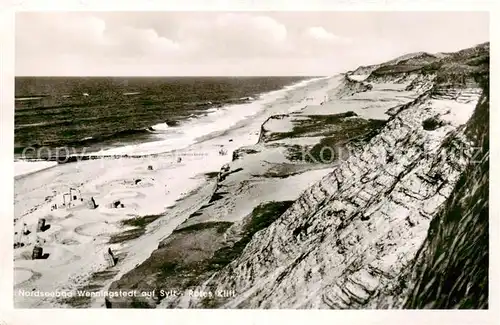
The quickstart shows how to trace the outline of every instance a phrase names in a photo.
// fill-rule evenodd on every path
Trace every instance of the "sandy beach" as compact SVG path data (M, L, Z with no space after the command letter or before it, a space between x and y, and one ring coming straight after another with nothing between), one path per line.
M69 293L88 284L93 275L110 269L105 254L110 248L118 262L100 285L104 288L147 258L162 239L166 237L192 213L200 208L213 193L216 182L213 175L232 160L232 153L238 148L256 144L260 135L260 126L271 115L296 111L308 105L318 105L323 101L328 91L338 83L338 78L318 79L276 92L262 101L263 109L223 131L223 125L194 144L174 151L167 150L172 147L166 140L122 148L113 149L111 153L146 155L141 158L131 158L87 160L53 166L37 163L43 169L37 172L35 168L23 168L28 172L15 180L15 227L14 242L20 245L14 252L14 299L16 307L40 307L61 306L66 304ZM316 172L314 177L309 176L295 179L297 189L302 189L322 176L324 172ZM31 256L34 246L43 247L42 259L31 260ZM244 213L251 211L252 205L234 207ZM45 229L36 229L40 219L45 219ZM291 200L300 193L286 191ZM89 201L92 197L98 207L90 208ZM283 197L284 193L271 189L275 196ZM95 305L102 306L104 300L96 298ZM223 147L228 154L220 155L219 151Z
M214 308L221 302L216 299L195 299L190 292L194 289L203 291L207 282L221 270L242 254L251 238L260 230L266 228L308 189L319 183L349 156L350 147L365 143L386 121L391 108L400 106L415 100L419 95L419 89L405 89L410 81L403 84L373 83L373 91L366 93L357 90L360 84L351 82L348 75L340 75L324 80L322 87L310 87L305 96L294 93L289 99L297 98L296 107L301 109L272 109L272 113L255 122L253 130L261 128L258 137L237 148L233 153L233 160L220 170L211 197L188 216L167 236L160 240L157 248L142 262L105 288L110 292L136 290L140 292L155 292L156 296L137 298L108 297L106 307L117 308L143 307L154 308L191 308L195 300L204 308ZM181 292L180 296L166 296L161 293L173 291ZM330 157L324 155L324 148L335 151ZM312 195L320 197L324 189ZM232 130L230 135L238 131ZM344 99L346 93L349 98ZM98 306L96 299L94 306Z
M492 310L493 236L494 223L489 202L493 188L490 183L490 63L491 13L485 8L445 12L427 5L429 11L325 10L280 11L278 7L215 10L211 6L192 11L157 10L89 10L51 12L22 9L5 26L15 27L13 60L1 60L12 75L5 88L7 100L5 148L13 169L6 164L6 199L14 197L14 212L7 201L4 216L14 223L4 237L12 238L12 253L6 285L9 303L0 304L0 325L52 322L50 313L60 322L88 322L82 315L64 321L60 310L87 309L86 315L114 308L109 322L144 321L115 309L163 309L170 315L158 318L172 323L193 313L205 314L193 323L209 321L208 312L218 324L226 318L216 310L234 310L234 323L256 323L255 318L235 315L258 310L273 310L283 323L283 311L350 310L348 318L374 322L373 311L398 310L394 323L424 323L425 315L404 317L416 310ZM453 315L451 311L439 318L442 323L484 323L500 317L486 312ZM304 314L304 321L294 315L291 320L313 322L315 318ZM322 312L317 319L344 314Z

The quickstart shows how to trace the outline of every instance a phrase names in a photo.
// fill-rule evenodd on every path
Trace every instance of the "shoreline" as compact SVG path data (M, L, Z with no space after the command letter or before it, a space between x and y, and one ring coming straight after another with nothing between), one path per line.
M331 111L338 99L323 102L326 93L330 97L339 90L344 90L350 85L345 85L339 76L329 80L321 91L312 91L305 97L314 97L302 110L277 111L261 122L258 141L254 144L242 147L235 151L233 160L222 173L215 192L211 199L184 222L168 237L163 240L148 259L113 283L108 290L113 291L131 288L147 291L157 288L168 290L175 288L184 291L195 288L204 290L204 283L216 272L239 256L254 234L265 228L284 212L289 205L297 200L301 194L332 171L338 163L347 157L340 156L328 163L321 163L305 160L300 155L301 148L310 148L314 157L318 153L316 148L326 145L342 146L348 142L368 136L385 122L366 118L352 112ZM108 308L128 308L135 306L154 308L159 303L159 308L190 308L192 299L182 296L163 300L161 296L154 299L124 299L108 297L105 302ZM217 299L206 301L202 299L201 306L206 309L218 305ZM372 99L365 99L366 103L373 105ZM317 112L321 107L323 114L310 113ZM387 110L393 102L386 102ZM395 93L390 91L385 96L391 96Z
M74 308L253 309L323 309L488 308L488 259L489 111L489 42L475 47L441 55L413 54L377 65L367 66L290 91L234 124L221 117L218 127L185 149L183 159L165 154L125 159L90 159L54 167L15 180L14 257L14 307L19 308L70 307ZM169 143L160 148L147 145L129 148L127 155L168 149ZM35 293L76 292L76 297L52 297Z
M162 139L160 124L155 124L148 128L158 128L158 133L152 133L157 139L152 138L148 141L114 146L87 153L76 153L60 156L58 151L54 157L49 153L50 157L43 159L35 157L33 158L18 158L14 160L15 172L15 178L20 177L28 173L31 174L45 169L44 165L48 162L67 163L78 162L83 160L100 159L142 158L149 157L153 157L187 149L191 146L203 141L228 132L232 129L242 125L248 124L251 119L256 115L266 114L265 107L271 103L278 101L284 97L288 92L305 87L309 84L332 77L316 77L309 79L305 79L286 86L280 89L262 93L252 101L247 103L230 104L220 107L220 110L210 111L208 114L200 116L200 118L210 116L211 113L220 113L224 111L231 112L231 108L235 110L244 106L255 105L260 108L253 113L237 121L227 129L215 130L199 136L194 136L191 140L179 138L169 139ZM197 123L203 125L202 120L195 120L194 124L186 120L183 126L185 129L179 128L182 133L187 132L189 128L197 127ZM177 146L169 146L164 142L178 142ZM140 149L142 146L145 152L134 153L134 149Z
M187 152L199 152L204 150L213 153L217 150L217 146L222 142L228 148L228 152L232 152L241 147L248 145L252 145L258 142L259 132L253 127L259 122L250 117L246 126L239 127L234 129L230 128L217 137L210 138L190 146ZM210 161L209 167L205 166L208 164L199 161L193 165L201 167L200 169L194 168L191 166L190 170L195 170L199 171L195 173L189 178L190 180L191 186L180 186L177 195L167 195L170 199L165 198L163 199L156 195L158 201L165 201L163 205L166 208L173 209L177 206L179 206L179 201L190 200L190 197L185 193L197 189L199 190L209 183L199 177L193 180L194 175L201 175L205 172L211 172L220 171L221 166L231 161L232 156L230 153L226 156L214 156L209 154L204 158L207 158L206 162ZM59 226L63 231L59 230L58 234L55 238L59 237L62 233L66 234L71 230L67 228L64 220L68 220L73 219L69 216L71 212L67 213L59 211L50 211L47 209L49 202L56 202L59 198L55 196L48 200L45 209L43 204L33 211L29 211L20 216L19 210L21 209L19 202L21 202L23 198L17 199L16 210L17 219L23 219L17 222L24 221L30 221L25 218L31 219L31 224L34 224L36 219L43 216L46 214L52 215L52 218L46 218L48 223L54 226ZM161 212L158 204L156 204L157 208L144 209L144 207L136 207L136 209L128 209L127 199L123 198L122 200L125 205L125 210L129 210L123 213L124 217L135 215L142 215L159 213L164 215L146 226L145 235L126 243L130 247L130 243L145 237L150 236L155 229L165 228L164 223L168 222L170 210L162 210L166 212ZM93 223L92 225L86 224L84 229L89 229L90 233L87 231L88 234L95 233L98 237L100 241L97 245L103 249L108 246L102 235L97 235L104 231L104 235L110 232L117 231L121 228L118 224L111 227L109 224L115 224L125 218L119 218L116 214L107 208L101 213L106 218L113 217L107 221L109 222L108 226L103 226L101 221L97 220L100 218L91 217ZM15 277L19 277L19 283L16 283L15 288L29 287L30 286L40 282L41 280L38 281L32 277L25 281L21 281L26 272L21 270L29 270L42 274L42 278L44 278L44 267L39 267L43 270L36 268L33 269L26 266L33 263L31 263L25 259L19 259L22 255L19 248L15 250L15 268L19 270L19 272L15 271ZM37 178L46 179L56 175L65 175L71 178L71 171L69 170L70 166L79 166L76 164L61 164L54 168L34 173L27 177L16 179L16 192L19 190L19 182L28 183ZM137 170L141 164L138 162L144 162L142 163L144 170L148 162L155 165L151 175L157 174L157 176L164 175L164 170L176 170L179 166L172 161L169 166L156 166L159 164L143 158L137 158L137 162L125 162L135 160L133 159L118 160L122 165L132 165L126 169L133 170ZM303 93L308 91L307 87L303 86L286 92L284 96L276 100L272 103L268 104L269 107L262 108L262 113L258 116L265 116L266 114L273 115L273 112L268 110L273 107L275 108L270 110L278 110L281 108L286 108L290 110L289 99L286 98L286 94L294 92ZM83 166L76 168L84 170L91 168L98 169L101 171L107 171L111 168L117 169L115 164L111 163L111 161L97 160L95 161L82 161L78 163ZM88 189L85 191L89 194L97 194L101 191L96 190L97 183L99 183L99 179L107 178L111 181L116 178L116 174L114 177L101 175L99 172L94 172L95 181L93 177L83 176L86 180L85 186L90 187L94 186L94 189ZM54 233L50 229L46 232L37 235L47 242L54 240ZM147 197L153 195L147 200L151 201L154 197L153 193L163 190L159 185L153 186L156 190L143 194ZM58 252L64 255L71 254L69 255L76 254L80 259L84 259L83 253L79 253L74 251L66 252ZM122 245L112 245L114 250L120 251L123 250L127 250L126 244ZM77 214L89 216L88 211L76 209L72 214ZM54 247L48 246L47 248L50 253L60 250L55 243ZM136 258L133 259L134 263L127 263L131 269L133 268L139 260L136 253ZM105 205L102 198L95 196L97 204L101 205ZM149 240L152 249L156 248L159 238L157 238L156 242ZM293 103L292 107L299 107L304 105L300 101ZM26 305L19 300L23 300L18 297L15 297L16 304L21 303L21 305ZM169 183L169 189L175 190L178 187ZM96 266L96 271L103 265L101 260L101 264ZM181 164L189 164L189 159L187 159ZM92 277L90 276L96 272L94 272L87 273L87 277ZM50 304L58 305L58 303L53 300ZM141 194L140 190L134 190L136 193ZM42 261L36 261L37 264L45 263ZM42 285L49 290L50 286ZM100 163L100 169L95 163ZM130 260L130 254L125 258ZM239 142L237 139L238 135L241 139ZM81 274L85 274L86 272L82 270ZM82 197L86 194L82 191ZM32 303L25 302L30 306ZM234 139L234 141L229 142L230 139ZM137 204L139 203L129 202L132 204ZM27 251L24 248L25 256ZM321 79L317 83L321 84ZM252 132L247 132L250 130L255 130ZM20 193L15 193L17 197ZM112 188L117 186L110 185ZM146 254L143 259L148 257ZM99 206L97 210L102 209ZM98 227L102 228L101 230L97 229ZM159 155L160 160L163 158ZM313 88L316 86L308 86ZM82 185L82 190L85 188ZM125 268L125 265L120 267ZM142 213L137 213L141 211L142 209ZM50 260L51 256L47 259ZM96 229L92 229L93 226ZM108 228L107 231L104 229ZM79 280L81 283L81 278Z

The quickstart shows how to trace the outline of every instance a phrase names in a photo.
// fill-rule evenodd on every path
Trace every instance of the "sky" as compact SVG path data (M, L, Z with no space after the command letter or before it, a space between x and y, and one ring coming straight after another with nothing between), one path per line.
M425 51L430 53L455 51L489 41L489 16L487 12L156 12L17 12L15 27L15 72L17 76L204 76L290 75L325 76L354 69L358 66L383 62L407 53Z

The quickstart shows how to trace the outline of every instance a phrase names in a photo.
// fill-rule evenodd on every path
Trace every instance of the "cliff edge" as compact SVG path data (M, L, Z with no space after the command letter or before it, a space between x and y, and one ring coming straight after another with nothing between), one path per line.
M223 170L211 200L161 243L149 259L113 284L111 289L175 287L192 292L225 293L220 295L190 295L162 297L136 305L131 301L108 300L108 307L224 308L488 308L488 289L489 81L489 42L454 53L438 54L416 53L378 65L358 68L341 76L339 85L328 93L329 100L305 107L301 112L270 117L262 127L260 141L255 145L235 152L233 163ZM325 148L343 149L327 164L321 160ZM306 149L309 160L300 155ZM315 182L299 181L301 177Z

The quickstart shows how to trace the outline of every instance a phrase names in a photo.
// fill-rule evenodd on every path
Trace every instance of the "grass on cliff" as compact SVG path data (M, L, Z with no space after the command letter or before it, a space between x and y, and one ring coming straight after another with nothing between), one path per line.
M189 226L174 230L173 234L174 233L178 233L182 232L186 233L191 232L195 232L203 229L214 228L216 229L217 233L223 234L233 223L231 222L227 222L221 221L223 222L206 222L194 224Z
M102 289L104 282L114 277L118 272L118 270L106 270L93 273L88 280L87 284L84 285L78 288L78 290L88 292L96 292ZM91 297L83 295L81 296L75 294L70 297L69 296L65 298L61 299L61 303L65 304L73 308L88 308L91 302Z
M191 284L197 283L195 278L208 272L212 273L222 268L238 257L256 232L266 228L284 212L294 201L283 201L281 202L272 202L264 203L254 208L251 214L245 222L241 231L242 235L240 239L234 243L214 251L212 257L205 260L192 264L186 264L181 261L170 261L163 263L160 268L162 277L175 276L180 273L190 274L192 281L188 281ZM184 234L187 236L206 229L214 229L218 234L222 234L234 223L230 222L205 222L196 224L174 231L175 235Z
M205 173L205 175L208 179L212 179L217 177L219 174L219 172L217 171L215 172L211 172Z
M421 58L412 58L393 64L384 64L372 72L370 78L374 78L388 76L392 76L396 77L408 73L420 73L424 75L436 75L435 83L439 86L463 86L473 80L480 83L479 78L489 71L489 43L480 45L453 53L449 53L443 58L432 57L432 56Z
M158 249L143 263L125 275L121 279L114 283L114 288L175 288L181 291L198 286L215 272L221 269L232 261L239 257L254 235L259 231L266 228L289 208L293 201L285 201L281 202L269 202L261 204L253 209L252 213L244 219L239 229L226 239L227 230L234 224L230 222L205 222L178 229L160 244ZM221 301L207 299L202 305L209 307L218 305ZM136 306L138 302L131 302L130 307Z
M472 116L466 125L466 134L479 150L457 182L452 193L430 224L426 240L417 255L413 269L414 275L412 279L415 283L404 308L461 309L487 309L489 305L489 145L489 73L485 71L474 76L484 90ZM480 65L490 61L483 58L476 58L474 62Z
M109 243L112 244L116 243L120 243L134 239L144 235L146 226L159 218L164 215L158 214L160 215L153 215L139 216L121 221L122 226L129 226L135 227L119 233L113 234L110 238Z
M431 222L426 240L418 255L415 267L417 271L415 279L416 283L412 290L405 307L413 309L418 308L447 309L488 309L488 283L489 247L488 243L489 215L489 196L488 185L489 171L489 159L486 158L482 163L475 166L470 166L458 181L454 191L440 212Z
M301 120L298 117L292 121L294 125L292 130L288 132L272 132L271 130L264 140L266 142L280 140L284 139L304 137L327 136L333 132L344 123L349 122L348 118L357 117L356 113L350 111L345 113L330 115L300 115Z
M224 247L215 252L213 257L207 262L207 270L216 271L228 264L239 256L250 241L255 233L266 228L270 225L290 207L293 201L282 201L280 202L270 202L259 205L253 210L249 219L248 218L243 229L244 236L233 245Z
M131 226L141 228L143 228L157 219L163 215L160 214L158 215L153 215L139 216L132 218L124 220L120 223L125 226Z
M299 145L292 145L287 148L287 159L294 161L300 161L310 163L330 163L343 158L348 154L346 147L347 143L360 142L365 142L375 135L378 131L386 122L382 120L368 120L359 118L354 119L346 119L336 126L339 128L330 130L325 134L329 134L324 137L315 145L309 148L306 148Z

